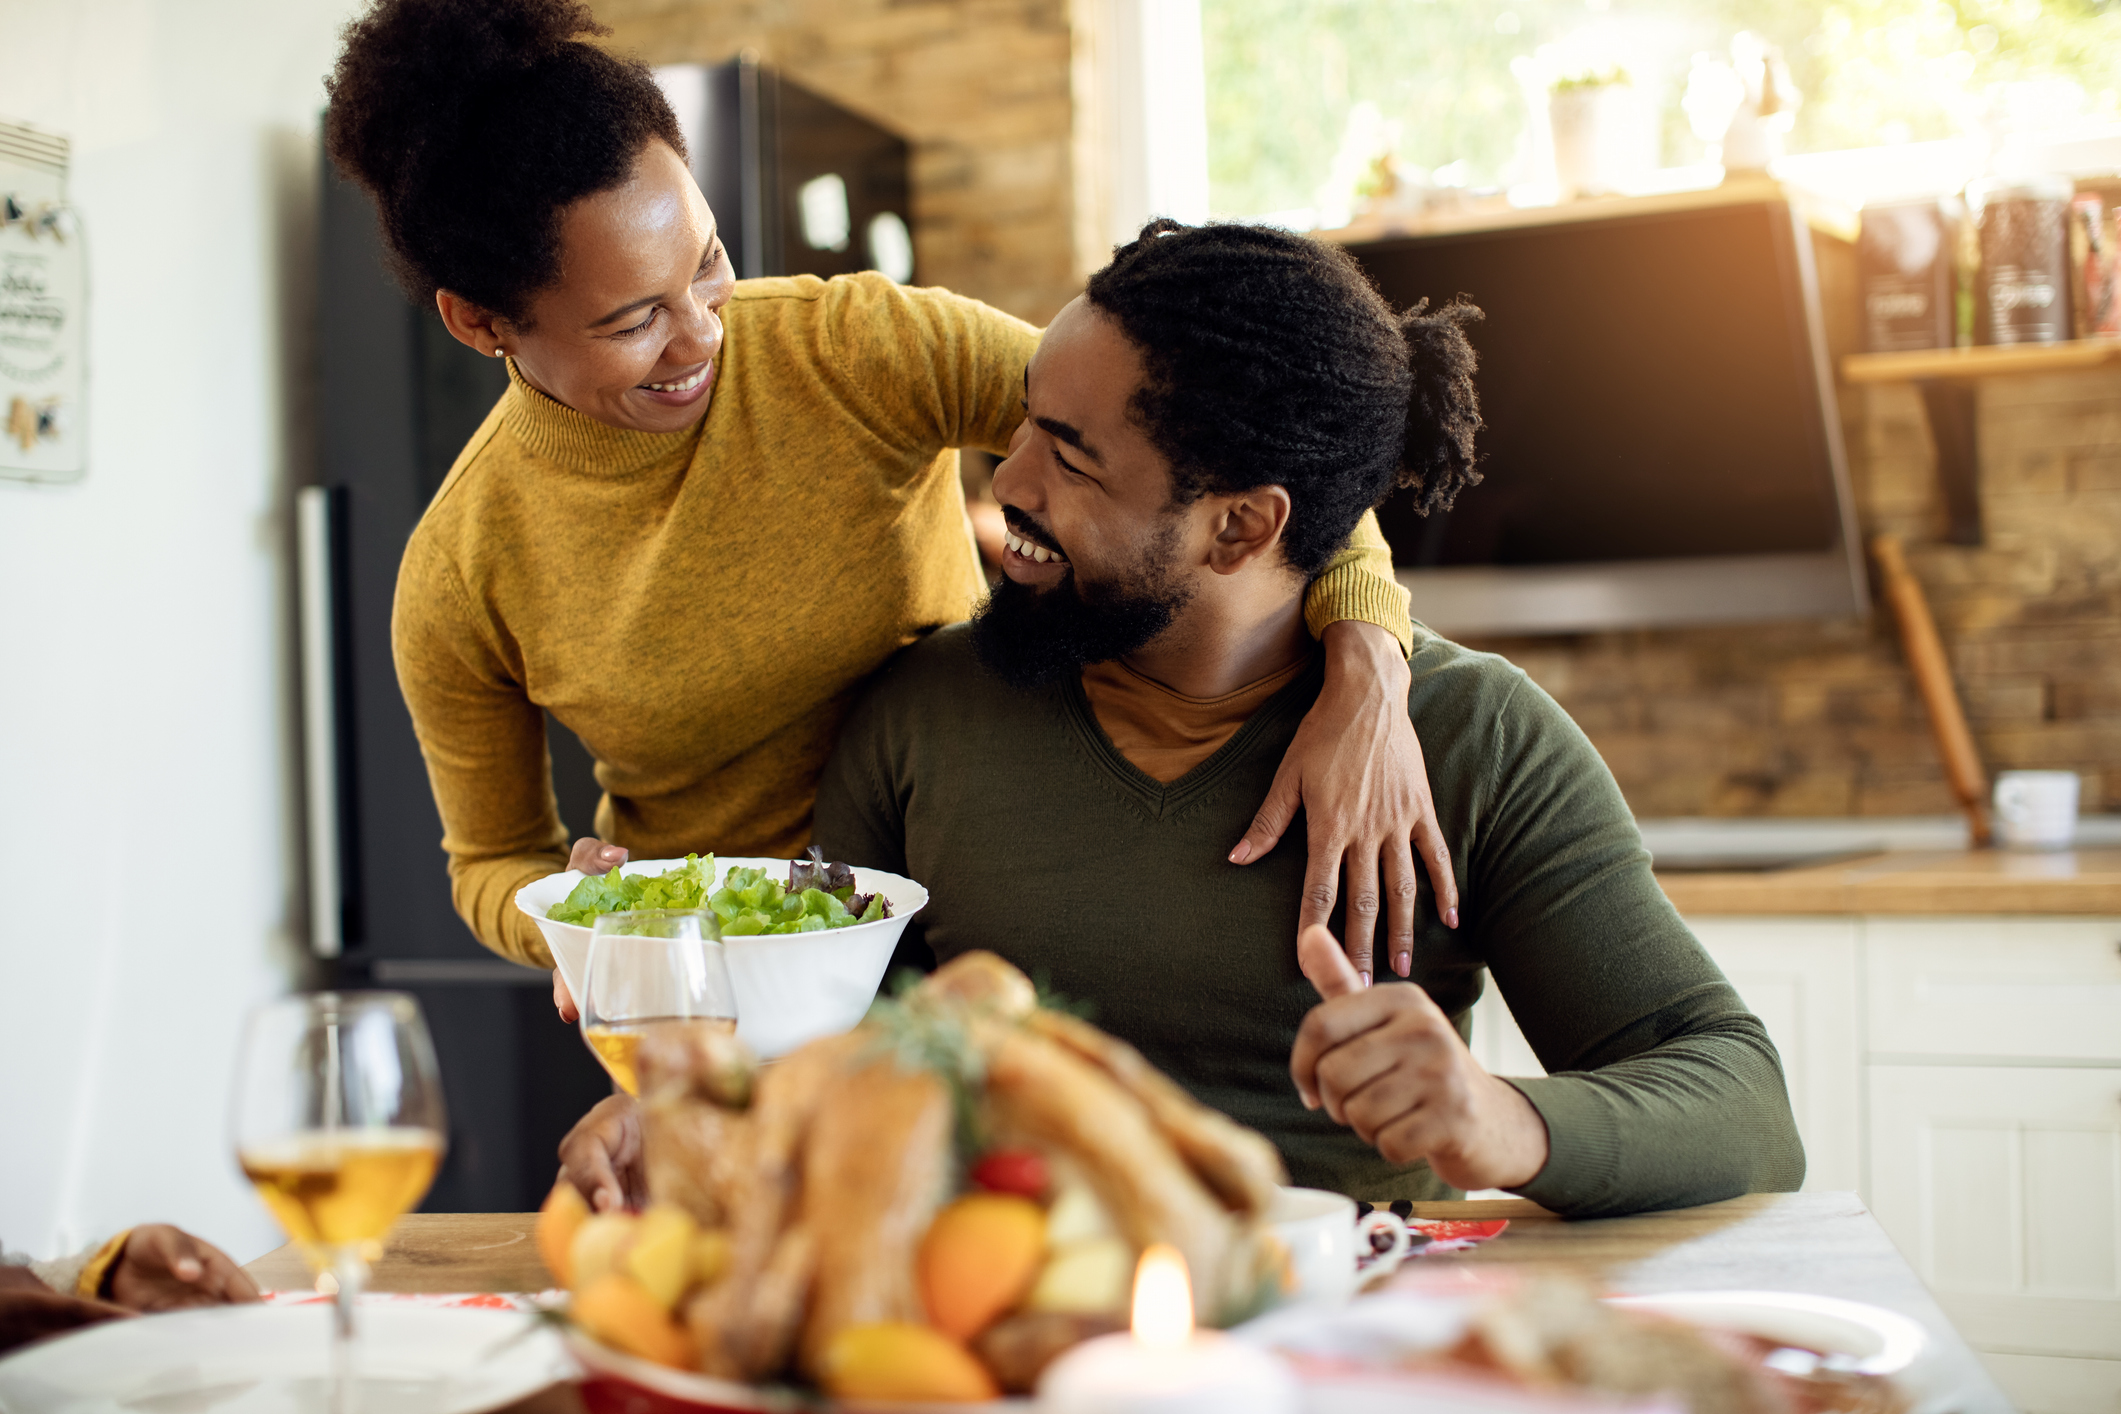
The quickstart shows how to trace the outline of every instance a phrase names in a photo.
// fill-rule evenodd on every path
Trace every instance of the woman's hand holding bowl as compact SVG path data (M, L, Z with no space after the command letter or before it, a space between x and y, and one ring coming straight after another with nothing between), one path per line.
M588 875L600 876L624 863L629 855L625 847L609 844L594 837L583 837L574 843L568 861L568 869ZM573 1025L579 1021L579 1011L560 969L555 967L552 974L554 1003L560 1020Z

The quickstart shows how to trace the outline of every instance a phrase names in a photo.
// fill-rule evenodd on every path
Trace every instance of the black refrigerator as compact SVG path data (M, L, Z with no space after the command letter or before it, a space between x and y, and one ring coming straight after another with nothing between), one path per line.
M556 1019L547 973L515 966L482 949L452 909L439 821L391 659L390 616L398 564L408 537L460 449L507 385L504 367L454 341L432 309L415 308L388 278L371 200L326 165L321 179L316 483L297 494L298 582L311 942L325 986L397 988L417 995L433 1030L450 1114L449 1152L423 1211L522 1211L536 1206L554 1178L558 1139L610 1086L574 1030ZM912 280L908 147L903 139L744 58L721 65L658 70L685 131L693 165L741 277L877 269ZM589 833L599 794L588 753L563 724L547 717L555 790L570 835Z

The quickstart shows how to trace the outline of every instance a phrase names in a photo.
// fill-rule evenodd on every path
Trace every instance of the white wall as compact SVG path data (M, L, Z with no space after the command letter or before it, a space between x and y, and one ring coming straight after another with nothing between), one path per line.
M316 114L350 0L0 0L0 116L62 133L75 141L69 191L90 241L89 470L82 485L53 489L0 480L0 1240L44 1256L140 1220L175 1220L248 1260L281 1240L232 1167L224 1121L238 1022L251 1002L289 987L300 925L289 650L286 506L305 451Z

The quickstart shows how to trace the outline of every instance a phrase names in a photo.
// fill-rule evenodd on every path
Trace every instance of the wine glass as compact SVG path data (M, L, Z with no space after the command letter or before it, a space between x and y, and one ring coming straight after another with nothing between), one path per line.
M716 914L703 909L652 909L604 914L596 918L584 971L583 995L579 1000L580 1024L585 1041L622 1091L637 1097L639 1091L636 1058L644 1029L661 1021L720 1021L733 1031L738 1013Z
M384 1236L426 1194L444 1152L446 1125L441 1087L431 1040L419 1006L411 996L392 992L326 992L281 999L256 1008L248 1019L239 1060L231 1127L240 1165L270 1211L319 1274L329 1270L336 1282L331 1405L336 1414L351 1414L356 1393L353 1375L354 1303Z

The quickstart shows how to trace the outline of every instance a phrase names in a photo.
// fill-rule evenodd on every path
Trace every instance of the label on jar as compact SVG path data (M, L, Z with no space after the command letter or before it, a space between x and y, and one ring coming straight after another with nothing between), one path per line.
M1940 334L1938 321L1943 311L1927 280L1895 276L1873 276L1865 285L1865 310L1867 318L1867 348L1877 352L1937 348L1947 343L1948 323Z
M2026 322L2034 320L2039 315L2058 308L2059 291L2047 272L2012 266L2000 266L1991 271L1988 288L1991 311L1998 315L2015 316L2026 312Z
M1875 353L1949 347L1953 342L1954 292L1950 219L1937 201L1868 207L1863 213L1858 255L1865 322L1866 347Z
M2067 256L2067 200L2005 197L1988 201L1981 214L1980 237L1983 269L1979 283L1984 309L1982 342L1994 345L2057 342L2070 338L2071 322Z

